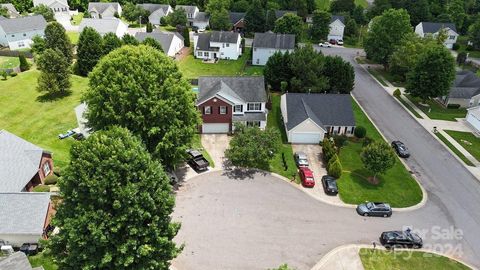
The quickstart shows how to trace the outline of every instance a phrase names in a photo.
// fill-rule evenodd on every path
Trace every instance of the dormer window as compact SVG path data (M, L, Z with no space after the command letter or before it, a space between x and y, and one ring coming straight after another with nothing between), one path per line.
M261 109L261 103L248 103L247 106L247 110L250 111L260 111Z

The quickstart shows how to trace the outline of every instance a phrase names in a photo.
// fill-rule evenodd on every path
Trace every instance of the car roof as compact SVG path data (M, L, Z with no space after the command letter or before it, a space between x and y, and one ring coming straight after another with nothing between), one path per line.
M313 172L307 167L301 167L300 170L304 172L303 173L308 177L309 176L313 177Z
M300 151L298 152L295 153L295 154L300 157L306 157L306 154L304 152Z
M332 176L328 175L325 175L321 178L323 179L324 178L326 180L334 180L334 181L337 179Z

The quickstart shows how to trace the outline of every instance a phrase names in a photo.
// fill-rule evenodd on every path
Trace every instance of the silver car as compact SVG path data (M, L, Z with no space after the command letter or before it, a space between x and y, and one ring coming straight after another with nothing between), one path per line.
M295 152L294 157L297 167L308 167L309 165L307 155L303 152Z

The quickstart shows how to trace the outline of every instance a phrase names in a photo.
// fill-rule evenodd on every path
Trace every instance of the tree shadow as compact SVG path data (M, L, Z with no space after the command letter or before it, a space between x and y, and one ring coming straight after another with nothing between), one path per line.
M70 91L61 91L63 92L48 93L41 95L37 96L36 100L43 103L57 101L55 100L59 100L71 95L72 92Z
M359 169L352 171L350 174L350 179L355 183L361 186L365 189L371 190L375 190L383 187L385 183L383 179L380 175L377 175L378 183L379 184L374 184L369 181L368 178L369 177L374 175L367 170L363 169Z

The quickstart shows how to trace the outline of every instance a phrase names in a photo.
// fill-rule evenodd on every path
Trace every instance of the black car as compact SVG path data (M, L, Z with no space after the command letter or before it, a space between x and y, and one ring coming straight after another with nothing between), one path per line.
M407 158L411 155L410 154L405 144L400 141L393 141L391 144L394 149L398 155L399 156L403 158Z
M203 156L199 151L195 150L187 150L188 155L189 153L190 159L189 157L188 163L192 168L198 171L203 171L208 169L209 163Z
M421 238L416 234L409 231L389 231L381 233L380 240L381 244L387 248L399 247L400 248L420 248L423 246L423 242Z
M20 247L20 251L26 254L27 255L34 255L38 253L38 244L34 243L25 243Z
M338 194L338 189L335 178L331 176L330 176L327 175L323 176L321 180L325 193L329 195L334 195Z
M378 202L366 202L368 203L364 203L357 206L356 210L359 215L366 216L375 216L390 217L392 214L392 210L389 204Z

